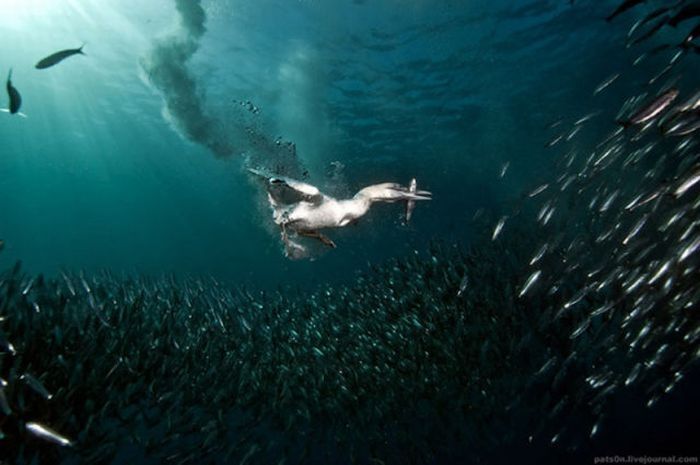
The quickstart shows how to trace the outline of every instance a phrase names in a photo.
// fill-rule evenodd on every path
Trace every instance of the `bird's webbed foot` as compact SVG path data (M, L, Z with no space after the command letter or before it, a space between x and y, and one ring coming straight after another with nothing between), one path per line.
M337 248L336 244L330 239L317 231L297 231L298 234L302 236L317 239L326 245L332 248Z

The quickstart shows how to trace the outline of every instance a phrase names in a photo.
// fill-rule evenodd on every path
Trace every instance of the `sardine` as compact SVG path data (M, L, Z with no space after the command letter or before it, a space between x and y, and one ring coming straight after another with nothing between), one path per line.
M700 182L700 168L694 172L682 182L680 186L674 191L674 195L677 199L681 196L697 183Z
M697 251L700 246L700 235L697 235L693 241L682 250L679 258L679 262L681 262L688 258L691 255Z
M628 245L633 238L637 236L637 235L644 225L648 219L648 214L645 214L641 219L637 221L628 234L623 240L622 243L624 245Z
M47 427L35 422L28 422L26 425L26 430L32 434L37 437L56 444L62 446L72 446L72 441L63 436Z
M677 114L664 124L661 129L664 136L682 137L683 136L688 135L700 129L700 112L695 111L690 114L682 113Z
M86 54L82 51L84 44L82 46L76 49L68 49L57 52L50 55L40 60L35 66L36 69L45 69L53 66L57 64L67 58L77 54L84 55Z
M645 52L640 55L633 61L632 66L636 66L640 64L643 60L644 61L647 56L647 53Z
M20 380L23 380L31 389L45 400L51 400L53 396L52 395L37 378L28 373L26 373L20 376Z
M599 208L599 212L603 213L607 211L610 207L619 194L619 190L614 190L616 191L613 191Z
M492 240L496 240L497 238L501 232L507 219L507 216L503 216L498 222L495 228L494 229L492 236Z
M655 23L645 32L638 37L633 40L629 41L627 44L628 47L634 45L636 45L648 39L661 29L667 22L669 17L668 15L661 18Z
M669 270L671 265L671 261L670 260L665 262L658 268L654 274L649 280L647 284L651 285L653 284L658 280Z
M465 274L460 283L459 288L457 295L457 297L461 297L466 289L468 285L469 279L468 281L468 276L469 275Z
M0 350L4 352L9 353L12 355L16 355L16 351L13 345L6 337L1 328L0 330Z
M10 69L7 79L6 86L7 91L9 98L9 111L12 115L18 113L21 106L22 100L21 96L19 92L13 85L11 81L12 73L12 69Z
M499 177L502 178L504 177L509 167L510 163L509 161L502 165Z
M641 125L648 122L657 116L667 108L676 98L679 94L678 90L674 88L671 88L656 98L653 102L634 113L627 121L621 121L621 124L625 127L633 125Z
M539 261L546 252L548 248L548 243L544 243L536 253L531 259L529 263L531 265L533 265Z
M700 109L700 91L698 91L682 105L680 105L679 110L681 112L686 112L698 109Z
M534 197L545 191L549 186L550 185L546 183L537 187L527 195L531 198Z
M619 78L620 74L621 73L615 73L607 78L597 86L592 95L596 95L601 92L609 86Z
M601 111L595 111L590 113L589 113L578 119L574 124L575 126L579 126L593 118L601 114ZM619 76L619 73L618 75L615 76Z
M637 28L645 24L672 9L676 6L680 4L684 0L681 0L674 5L665 7L661 7L655 10L644 17L635 23L628 33L628 39L632 35Z
M549 358L535 374L535 377L540 376L550 370L555 364L557 360L557 356L553 356Z
M580 336L583 332L587 330L591 323L591 319L590 318L586 318L574 331L569 338L570 339L575 339Z
M548 141L545 145L546 149L555 145L563 139L564 139L565 135L566 134L561 134Z

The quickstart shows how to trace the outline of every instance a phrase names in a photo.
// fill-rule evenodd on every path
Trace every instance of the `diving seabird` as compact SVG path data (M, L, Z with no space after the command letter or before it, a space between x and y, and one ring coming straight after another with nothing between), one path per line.
M287 248L288 255L302 247L298 244L290 242L288 235L290 231L301 236L318 239L326 245L335 248L335 243L318 231L323 229L343 227L354 222L367 213L372 204L376 202L385 202L389 203L405 200L410 207L406 210L409 217L413 207L412 202L419 200L431 200L431 192L415 189L415 180L412 180L410 189L395 183L384 183L368 186L360 190L350 199L338 199L322 193L316 186L285 177L271 176L254 168L247 170L265 180L269 203L273 211L273 220L282 230L282 238Z

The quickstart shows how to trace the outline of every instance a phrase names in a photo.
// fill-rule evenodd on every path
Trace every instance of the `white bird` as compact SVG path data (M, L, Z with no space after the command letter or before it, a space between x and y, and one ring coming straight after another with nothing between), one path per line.
M273 221L282 228L282 238L287 248L288 255L294 255L294 251L302 247L298 244L289 241L288 232L291 231L301 236L318 239L327 246L336 247L334 242L318 231L323 229L343 227L354 222L367 213L372 204L376 202L387 202L406 201L410 207L407 211L408 217L413 208L412 202L419 200L431 200L431 192L415 189L415 180L409 188L393 183L384 183L368 186L360 190L350 199L338 199L322 193L315 186L289 178L268 175L258 170L248 168L248 171L265 180L269 203L273 211Z

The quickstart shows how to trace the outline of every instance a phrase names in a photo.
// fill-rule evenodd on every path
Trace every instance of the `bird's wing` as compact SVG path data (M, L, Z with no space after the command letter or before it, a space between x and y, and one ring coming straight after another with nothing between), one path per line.
M278 203L287 205L304 201L316 204L321 203L324 196L315 186L292 179L283 177L271 176L259 170L253 169L248 169L248 171L266 181L266 188L271 197Z

